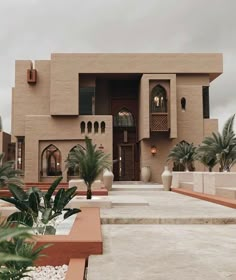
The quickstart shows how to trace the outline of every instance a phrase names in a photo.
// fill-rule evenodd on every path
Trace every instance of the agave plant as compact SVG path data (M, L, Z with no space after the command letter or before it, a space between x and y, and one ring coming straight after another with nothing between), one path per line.
M183 165L185 169L185 171L188 171L190 166L192 165L195 159L196 151L196 146L195 148L193 144L190 144L184 141L181 141L172 148L168 156L168 161L171 160L176 164Z
M84 181L87 187L87 199L92 199L92 192L91 188L92 184L101 172L105 169L109 169L111 165L109 161L109 155L107 155L102 151L97 149L95 144L94 146L91 141L86 135L85 139L85 143L86 147L85 148L78 146L70 152L66 161L67 163L67 167L79 171L80 176Z
M212 136L206 137L198 149L198 154L202 154L209 157L215 156L220 166L220 171L230 171L231 167L236 163L236 138L235 134L233 130L233 127L235 115L234 115L228 119L223 128L222 134L218 133L212 133Z
M31 228L21 227L13 227L7 222L3 221L0 225L0 279L15 279L13 280L22 279L28 275L26 274L30 271L29 267L32 267L35 260L44 255L40 255L42 250L51 245L43 245L34 250L35 242L29 241L32 236L30 232Z
M53 199L53 194L63 177L58 177L52 184L46 193L41 192L38 188L34 187L27 191L25 191L19 187L15 185L10 185L9 189L13 197L9 198L0 198L3 200L12 204L14 204L16 208L20 210L20 212L15 212L8 217L8 221L11 222L20 223L32 227L37 228L38 232L42 234L55 234L56 231L55 226L52 222L57 217L63 214L63 218L65 219L72 215L80 212L82 210L75 208L71 209L65 207L69 202L76 194L77 187L73 187L66 190L62 187L58 192Z
M22 175L22 172L23 171L14 169L14 161L9 161L3 162L4 157L4 153L1 153L0 156L0 188L7 186L11 185L9 184L14 184L18 186L23 186L23 182L19 176L20 175Z

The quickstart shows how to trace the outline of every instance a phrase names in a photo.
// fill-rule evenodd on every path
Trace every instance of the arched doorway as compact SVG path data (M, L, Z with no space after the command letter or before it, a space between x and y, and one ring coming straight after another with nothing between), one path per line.
M51 144L50 145L46 147L43 151L41 155L41 168L40 175L44 177L51 176L58 176L62 174L61 167L61 153L60 151L55 145Z
M67 179L68 181L72 179L79 178L80 178L80 175L78 169L76 169L69 167L67 171ZM71 151L69 152L68 157L69 159L70 153L71 152L79 146L79 147L83 147L79 144L78 144L69 150Z

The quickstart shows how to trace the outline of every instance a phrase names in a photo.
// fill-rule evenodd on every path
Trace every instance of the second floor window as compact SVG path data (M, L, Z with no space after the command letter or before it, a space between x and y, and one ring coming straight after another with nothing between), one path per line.
M160 85L156 85L158 86L154 87L151 93L151 101L150 99L151 111L152 113L165 112L167 112L167 94L165 88Z
M94 115L95 113L95 87L81 87L79 90L79 114L82 115Z

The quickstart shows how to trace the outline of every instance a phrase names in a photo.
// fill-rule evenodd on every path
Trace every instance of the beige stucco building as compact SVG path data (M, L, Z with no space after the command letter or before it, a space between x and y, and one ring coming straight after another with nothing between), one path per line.
M218 126L217 120L209 119L209 84L223 72L222 54L51 54L51 60L41 60L33 62L22 60L16 61L15 76L15 84L12 95L12 133L16 138L16 152L17 166L25 171L25 182L52 181L58 175L62 173L66 182L73 173L65 169L65 161L70 150L78 144L83 145L85 135L89 136L97 146L105 152L110 154L113 161L113 169L116 180L140 180L140 171L143 166L151 166L152 182L160 182L160 177L170 149L178 142L184 140L190 143L199 144L205 135L217 130Z

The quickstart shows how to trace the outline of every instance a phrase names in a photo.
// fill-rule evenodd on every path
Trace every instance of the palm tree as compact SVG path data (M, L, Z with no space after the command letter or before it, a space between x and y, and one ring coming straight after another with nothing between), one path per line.
M206 137L198 149L198 154L202 154L210 157L214 154L220 166L220 171L230 171L231 167L236 163L236 138L235 134L233 130L233 127L235 115L234 115L228 119L223 128L222 134L218 133L212 133L212 136Z
M207 167L209 172L212 172L212 170L217 163L217 158L215 154L213 154L207 153L209 154L199 152L198 148L196 151L196 153L197 151L196 160L200 161L203 165Z
M181 163L184 167L186 172L187 171L188 171L190 166L193 164L195 158L196 150L196 146L195 148L193 144L194 143L190 144L185 141L181 141L172 148L168 156L168 159L166 160L171 160L176 164L181 165Z
M22 172L23 171L14 169L14 161L9 161L3 162L4 154L5 153L1 153L0 156L0 188L13 184L21 187L22 185L23 187L23 182L19 176L20 175L22 175Z
M96 149L96 145L93 145L91 140L86 136L85 139L85 149L79 145L70 152L66 161L67 163L67 167L76 170L74 171L79 171L80 176L84 181L87 187L87 199L92 199L92 192L91 188L92 184L98 176L105 168L109 169L111 165L109 161L109 155L104 154L104 152L100 150Z

